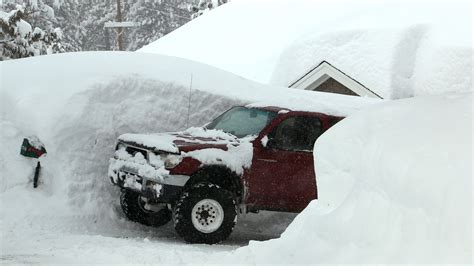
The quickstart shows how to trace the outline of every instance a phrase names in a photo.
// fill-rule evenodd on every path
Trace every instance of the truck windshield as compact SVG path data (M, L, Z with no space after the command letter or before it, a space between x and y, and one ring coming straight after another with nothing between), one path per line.
M205 127L208 129L212 129L221 130L236 136L240 138L251 135L258 135L262 129L272 121L276 117L277 113L275 112L260 109L243 107L234 107L218 117Z

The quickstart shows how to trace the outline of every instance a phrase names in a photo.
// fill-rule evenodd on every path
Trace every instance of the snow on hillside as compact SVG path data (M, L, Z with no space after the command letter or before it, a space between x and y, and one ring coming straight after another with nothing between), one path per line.
M380 3L369 1L340 2L336 1L273 1L237 0L218 8L178 29L170 34L139 50L141 52L167 54L206 63L257 81L287 87L318 64L325 60L385 98L404 98L412 96L471 90L472 75L466 79L466 74L472 70L472 4L468 2L435 1L429 3L425 1L384 1ZM431 86L429 81L433 79L444 79L442 86Z
M472 176L473 99L472 92L433 97L422 97L385 103L364 110L343 120L318 139L315 150L319 200L311 203L294 221L279 239L265 242L251 242L249 246L240 249L232 256L245 258L246 263L278 263L289 260L293 263L380 263L439 264L472 263L472 191L473 187Z
M207 261L206 248L185 246L178 240L171 226L156 230L131 223L124 218L118 204L119 192L106 177L109 158L113 155L116 138L124 133L140 133L173 131L202 125L233 105L254 102L258 104L285 104L294 109L310 109L342 115L346 115L377 101L355 97L298 91L259 84L209 66L173 57L138 53L114 53L93 52L56 55L0 62L1 83L0 142L0 166L3 170L0 181L0 197L1 259L6 262L42 263L75 261L83 263L114 262L176 262L176 251L184 261ZM293 214L264 213L263 215L248 215L237 227L227 244L213 248L214 252L231 250L251 239L265 239L277 237L292 220ZM19 155L22 138L30 135L37 135L45 145L49 154L41 161L43 167L39 189L33 190L32 179L35 162ZM140 250L154 255L140 259L136 257ZM189 122L187 116L189 99L191 103ZM183 259L190 254L195 254L192 260ZM82 249L81 258L77 258L77 249ZM169 248L159 254L152 253L165 248Z

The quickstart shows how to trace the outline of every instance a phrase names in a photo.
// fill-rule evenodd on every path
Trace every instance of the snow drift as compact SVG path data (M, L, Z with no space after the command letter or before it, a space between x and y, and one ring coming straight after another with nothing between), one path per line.
M287 87L323 61L328 62L384 98L394 99L447 92L471 91L472 75L468 75L472 68L472 4L468 2L437 1L428 3L424 1L384 1L379 3L372 1L297 1L238 0L230 2L183 26L170 34L139 50L141 52L167 54L206 63L263 83ZM432 79L445 81L437 86L430 85Z
M253 242L248 246L238 250L237 254L254 263L277 263L291 258L291 263L422 263L439 264L472 263L472 141L473 101L472 92L434 97L423 97L380 104L351 116L336 125L318 139L315 150L319 200L311 203L294 221L279 239L266 242Z

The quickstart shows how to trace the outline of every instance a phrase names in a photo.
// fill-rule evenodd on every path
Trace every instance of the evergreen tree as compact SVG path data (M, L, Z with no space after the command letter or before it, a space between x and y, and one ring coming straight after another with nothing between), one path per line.
M86 31L81 40L82 44L82 50L86 51L103 50L111 50L111 47L115 47L115 43L109 44L109 42L115 42L115 33L112 29L109 33L104 27L105 22L112 21L116 21L116 0L88 0L80 3L79 8L80 11L79 18L76 18L78 22L83 28Z
M60 27L63 31L63 45L66 46L68 51L82 51L83 41L84 38L87 34L87 30L75 19L80 16L81 12L77 7L77 1L71 0L62 0L61 2L57 1L53 6L57 23L57 27Z
M128 50L136 50L158 39L186 23L190 20L190 14L186 7L188 5L187 1L179 0L158 1L142 0L134 1L130 0L126 2L125 11L125 20L137 22L141 25L136 28L131 28L126 31L126 37Z
M16 9L17 4L24 6L24 12L21 19L41 29L35 32L49 43L56 43L56 45L50 44L52 51L79 51L102 50L112 50L117 49L117 30L112 28L104 29L104 23L117 21L117 0L2 0L0 4L0 10L7 14L12 10ZM122 4L123 21L135 22L141 26L132 28L124 28L124 49L133 51L150 43L176 29L190 20L192 12L187 7L198 0L121 0ZM14 37L0 37L2 43L13 38ZM31 49L24 48L24 54L28 50L31 55ZM214 0L218 3L226 0ZM57 41L60 37L61 46ZM36 47L42 47L37 42ZM56 29L61 27L62 31Z
M25 21L27 13L33 11L25 11L25 7L19 5L8 13L0 10L0 60L21 58L31 56L64 52L65 50L61 42L62 34L61 30L58 28L51 28L47 30L44 30L38 27L33 30L31 25Z
M191 5L190 9L192 13L191 18L194 19L200 16L206 12L210 11L210 10L228 2L229 0L198 0L197 4L195 5Z

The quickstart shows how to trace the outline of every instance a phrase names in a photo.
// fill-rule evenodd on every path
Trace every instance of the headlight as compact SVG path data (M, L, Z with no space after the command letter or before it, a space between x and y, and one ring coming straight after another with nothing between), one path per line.
M116 144L114 156L115 159L119 159L120 155L121 154L126 153L126 145L122 143L119 142Z
M165 157L164 165L166 169L170 169L176 167L180 162L181 164L182 159L183 159L181 155L169 154Z
M115 151L116 150L126 149L126 145L120 142L118 142L116 146L116 147Z

